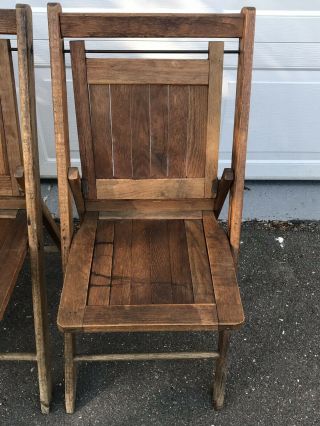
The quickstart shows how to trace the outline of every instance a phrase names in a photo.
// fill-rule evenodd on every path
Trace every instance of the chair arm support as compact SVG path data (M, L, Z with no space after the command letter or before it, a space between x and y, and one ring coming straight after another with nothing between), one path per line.
M82 192L81 184L81 180L78 168L76 167L69 167L68 170L68 178L69 186L71 190L75 203L77 211L79 216L80 222L82 222L84 217L85 211L85 207L84 198Z
M216 218L218 218L224 204L225 200L232 185L234 180L234 174L233 169L229 168L225 168L223 172L222 176L218 184L217 193L217 195L215 199L214 208L214 213Z
M43 223L55 244L56 244L59 250L61 249L60 229L52 217L51 213L42 198L40 201L42 212ZM23 166L18 166L14 172L14 176L17 181L20 192L23 194L25 193L25 185L24 170Z

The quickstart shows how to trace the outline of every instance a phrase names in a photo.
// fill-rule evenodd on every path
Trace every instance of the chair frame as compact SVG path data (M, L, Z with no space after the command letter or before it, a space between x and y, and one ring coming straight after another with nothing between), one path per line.
M18 209L25 209L27 213L28 247L30 256L35 337L36 349L35 353L10 352L0 353L0 361L37 361L41 411L45 414L49 413L52 389L51 378L50 355L48 328L47 303L44 269L43 223L45 224L55 243L60 246L60 232L42 198L40 190L40 179L37 136L35 86L33 52L32 11L28 5L17 5L15 9L0 9L0 35L17 35L17 48L12 48L8 41L9 51L17 50L18 58L19 88L20 100L20 127L16 111L13 113L17 119L18 132L21 131L22 165L18 166L14 173L19 196L0 197L0 216L5 217L8 211L15 215Z
M221 38L239 38L239 44L236 101L231 169L225 169L221 179L213 181L214 215L218 218L227 195L229 192L228 229L228 237L234 262L237 266L240 241L247 140L250 97L255 19L255 8L243 8L239 14L204 14L194 15L172 14L97 14L63 13L60 4L48 3L48 20L50 45L53 100L60 208L62 256L63 269L65 273L73 234L72 195L81 221L86 211L103 209L103 202L86 200L82 193L83 188L78 169L70 167L70 158L66 80L64 38L86 38L90 37L103 38L149 37L158 38L164 37ZM219 330L219 340L218 351L211 352L154 354L124 354L76 355L74 332L64 332L65 355L65 379L66 411L73 414L75 401L76 363L82 361L142 360L151 359L179 359L210 358L217 359L213 399L216 410L223 406L227 367L227 354L231 332L227 327Z

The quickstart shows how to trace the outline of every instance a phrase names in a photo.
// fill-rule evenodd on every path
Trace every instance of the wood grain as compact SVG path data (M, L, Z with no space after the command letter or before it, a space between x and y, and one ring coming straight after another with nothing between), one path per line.
M112 138L110 114L111 114L110 107L111 103L110 94L110 85L89 85L90 98L92 137L94 154L95 174L96 178L109 178L113 176L112 151Z
M28 244L28 239L25 214L19 214L16 219L0 219L0 290L0 320L2 320L11 295L26 255Z
M206 179L205 186L205 196L208 197L212 196L212 185L217 176L219 151L220 133L221 111L222 88L223 74L223 66L224 44L223 42L209 42L209 76L208 99L207 128L206 158L205 175Z
M150 85L150 138L151 148L150 171L150 177L167 177L168 169L167 157L168 137L168 120L169 116L168 103L168 96L169 86L165 85Z
M123 306L97 307L87 306L85 312L84 321L82 330L92 332L115 331L185 331L208 330L216 330L218 327L215 304L210 304L194 305L190 304L184 305L154 305L130 306Z
M199 219L194 221L186 220L185 224L187 241L192 280L194 299L194 303L215 303L211 277L205 240L202 223Z
M130 291L131 285L132 263L134 261L131 254L132 236L132 221L116 221L114 227L114 247L111 288L110 301L110 305L126 305L130 304Z
M173 303L185 304L194 302L192 282L187 245L186 236L185 225L183 220L171 220L167 222L169 243L170 261L172 288L172 295Z
M240 14L139 14L135 13L125 14L107 14L63 13L60 18L61 22L61 32L63 37L87 37L120 38L127 37L131 38L142 37L170 37L213 38L234 38L242 36L243 22L243 16Z
M204 178L191 178L189 179L142 179L138 180L126 179L97 179L96 185L97 189L97 199L158 199L195 198L204 198Z
M90 108L86 66L85 48L84 41L70 41L70 50L72 70L74 93L78 135L82 174L82 181L85 194L89 198L96 198L95 177L95 166L93 152L93 147L91 125Z
M17 33L16 20L16 13L15 9L1 9L0 18L0 34L7 34L5 35L13 34L13 35Z
M85 217L83 223L73 240L65 275L63 288L60 302L57 322L60 329L71 328L77 329L82 327L83 316L85 307L87 300L87 295L89 284L91 267L93 255L97 223L97 214L93 212L88 212Z
M121 58L117 59L87 59L87 66L88 80L89 84L144 84L197 85L208 85L208 79L209 65L207 60L181 60L139 59L126 59Z
M237 264L240 241L243 200L246 157L248 129L250 102L251 84L253 57L255 18L255 8L242 8L242 14L244 18L243 36L240 41L240 52L238 65L237 84L236 98L232 156L232 168L234 172L234 182L231 189L230 196L228 216L228 225L231 248L235 262Z
M213 214L208 212L204 214L203 219L204 230L210 265L218 316L219 322L219 328L237 327L243 324L244 320L244 315L238 286L233 258L231 252L229 243L226 235L217 222Z

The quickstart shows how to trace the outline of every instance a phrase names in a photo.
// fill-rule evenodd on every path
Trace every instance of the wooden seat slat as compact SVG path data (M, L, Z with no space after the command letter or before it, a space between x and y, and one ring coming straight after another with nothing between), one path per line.
M14 219L0 219L0 320L2 319L9 301L27 252L28 243L28 239L26 221L26 215L22 212Z

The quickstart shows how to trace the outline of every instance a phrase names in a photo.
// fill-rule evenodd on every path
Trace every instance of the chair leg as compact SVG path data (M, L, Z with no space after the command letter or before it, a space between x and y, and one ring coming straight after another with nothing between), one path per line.
M65 372L65 405L67 414L72 414L75 408L76 386L76 380L77 376L76 371L76 365L74 361L75 343L75 336L71 333L64 333L64 340Z
M224 403L225 389L226 384L227 368L227 354L229 346L230 338L230 331L219 331L219 343L218 345L219 357L216 363L216 368L214 381L213 400L214 409L218 410L222 408Z
M34 320L35 338L37 358L38 374L39 387L41 410L43 414L49 414L52 391L50 356L48 329L46 302L46 295L44 289L39 285L39 281L33 281L33 302Z

